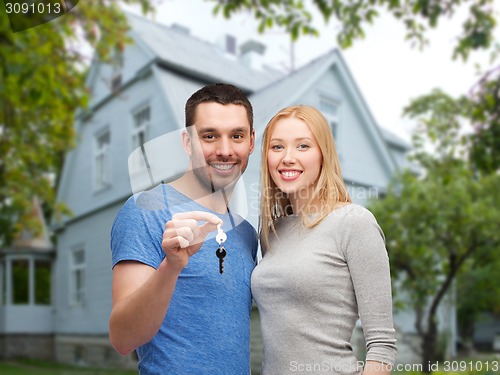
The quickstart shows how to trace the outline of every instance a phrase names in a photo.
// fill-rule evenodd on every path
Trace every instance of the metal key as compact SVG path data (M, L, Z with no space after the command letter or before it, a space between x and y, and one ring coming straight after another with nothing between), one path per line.
M221 275L223 272L223 267L224 257L225 257L227 253L224 247L225 246L219 245L218 249L216 251L216 255L219 259L219 271Z
M221 227L221 224L218 224L217 226L217 230L218 232L216 236L216 240L219 244L220 245L226 241L227 237L227 236L224 232Z

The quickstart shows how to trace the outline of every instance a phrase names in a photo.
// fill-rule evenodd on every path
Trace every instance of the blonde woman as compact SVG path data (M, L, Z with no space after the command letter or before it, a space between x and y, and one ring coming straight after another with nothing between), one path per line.
M343 180L333 137L326 119L317 109L307 106L286 107L273 117L265 130L262 147L262 191L260 232L263 258L252 274L252 292L260 313L264 352L262 375L279 375L300 372L346 374L389 374L394 363L396 351L392 314L392 302L389 264L383 234L374 217L367 209L352 203ZM361 320L366 342L366 362L357 361L353 353L350 341L358 316Z

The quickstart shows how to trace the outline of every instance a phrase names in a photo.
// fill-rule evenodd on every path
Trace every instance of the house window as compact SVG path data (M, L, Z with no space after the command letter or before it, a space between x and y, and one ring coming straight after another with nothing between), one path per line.
M42 305L51 305L51 260L35 260L35 304Z
M12 304L29 304L29 259L16 259L12 261Z
M70 264L70 305L76 305L83 306L85 301L85 253L84 249L79 248L71 253Z
M340 106L339 102L324 96L320 97L319 109L325 117L330 125L335 140L337 140L339 123L340 118L339 111Z
M107 131L96 136L95 142L94 175L94 185L96 190L99 190L110 185L109 157L110 141L110 133L111 132Z
M147 131L149 126L150 120L150 108L148 105L133 113L132 145L134 150L142 146L146 142L147 136Z

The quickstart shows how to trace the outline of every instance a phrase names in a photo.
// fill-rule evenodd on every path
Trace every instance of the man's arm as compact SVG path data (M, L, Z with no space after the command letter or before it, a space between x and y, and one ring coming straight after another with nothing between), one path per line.
M166 256L157 269L136 261L123 261L116 264L113 270L112 293L112 309L109 322L109 335L111 344L120 354L125 355L151 340L160 328L168 309L179 274L187 264L188 258L199 250L207 234L216 229L216 225L222 222L218 217L206 212L189 212L174 215L171 221L167 222L162 241L162 247ZM198 221L206 221L204 225L198 226Z

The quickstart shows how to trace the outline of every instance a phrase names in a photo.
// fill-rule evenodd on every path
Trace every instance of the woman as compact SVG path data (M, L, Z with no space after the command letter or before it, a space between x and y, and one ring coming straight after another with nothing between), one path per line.
M389 374L395 358L396 349L393 322L389 263L382 232L372 214L364 208L352 203L342 178L338 157L329 125L321 113L313 107L295 106L283 109L272 118L264 133L262 155L261 243L263 258L252 274L251 284L253 296L259 309L264 350L262 375L277 375L300 372L351 374ZM359 315L366 340L366 363L357 362L349 342Z

